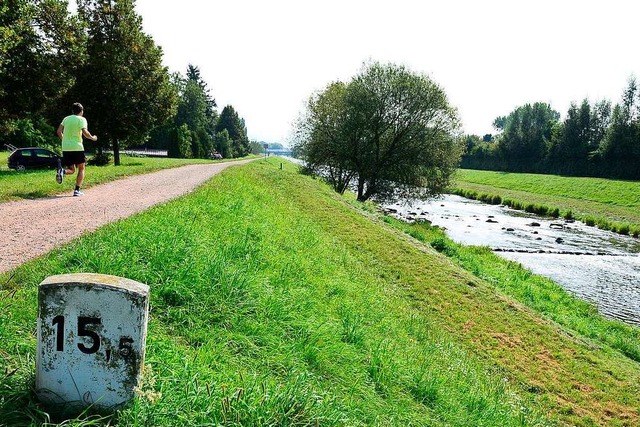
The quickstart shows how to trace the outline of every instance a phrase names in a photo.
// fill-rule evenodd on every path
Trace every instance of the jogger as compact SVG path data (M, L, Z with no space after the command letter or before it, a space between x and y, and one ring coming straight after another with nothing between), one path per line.
M85 166L86 160L83 143L83 136L93 141L97 141L97 136L91 134L88 130L87 120L83 117L84 111L83 107L79 102L72 105L72 114L64 118L57 130L57 135L61 139L63 155L62 161L57 170L56 177L56 181L61 184L65 174L73 174L77 171L76 184L73 195L80 196L84 194L80 191L85 175Z

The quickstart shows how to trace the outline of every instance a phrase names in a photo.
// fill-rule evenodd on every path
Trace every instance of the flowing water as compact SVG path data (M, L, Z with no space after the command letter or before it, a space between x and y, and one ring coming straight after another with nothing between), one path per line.
M419 202L409 206L399 204L389 205L384 208L394 210L397 216L407 219L425 219L445 229L448 236L457 242L467 245L481 245L488 246L501 256L520 263L537 274L549 277L578 297L595 304L603 315L636 325L640 325L640 240L591 227L577 221L573 222L557 219L551 219L513 210L507 207L490 205L452 195L446 195L441 199L425 203Z

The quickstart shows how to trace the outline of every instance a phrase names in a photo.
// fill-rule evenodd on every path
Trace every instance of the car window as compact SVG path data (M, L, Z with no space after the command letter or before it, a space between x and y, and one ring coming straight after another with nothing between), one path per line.
M32 155L32 151L30 150L21 150L21 153L22 157L33 157Z
M42 158L50 158L52 157L52 153L50 151L46 150L34 150L37 157Z

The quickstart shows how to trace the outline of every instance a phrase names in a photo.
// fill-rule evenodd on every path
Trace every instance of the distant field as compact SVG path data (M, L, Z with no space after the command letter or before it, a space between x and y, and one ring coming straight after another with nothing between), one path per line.
M556 207L563 211L571 210L579 218L593 217L598 218L604 218L611 222L629 223L636 225L640 224L640 182L603 179L599 178L565 177L550 175L514 173L468 170L459 170L454 183L454 187L469 191L497 195L503 199L507 198L529 203L545 205L551 207Z

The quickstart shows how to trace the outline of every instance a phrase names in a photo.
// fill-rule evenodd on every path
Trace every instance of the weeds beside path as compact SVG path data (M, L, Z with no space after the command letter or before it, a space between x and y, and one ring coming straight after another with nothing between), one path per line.
M85 196L72 198L71 193L52 196L44 198L3 203L0 204L0 273L5 272L62 244L68 242L84 233L94 230L103 225L118 220L189 192L216 174L230 166L246 163L254 159L231 162L189 165L131 177L100 185L84 190Z

